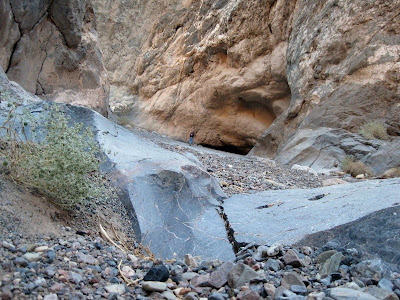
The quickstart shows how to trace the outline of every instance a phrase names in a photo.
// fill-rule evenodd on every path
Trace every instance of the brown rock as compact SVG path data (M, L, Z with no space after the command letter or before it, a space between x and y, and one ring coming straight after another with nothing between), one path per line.
M284 263L287 265L291 265L294 267L299 267L303 266L303 264L301 260L296 253L296 252L291 249L290 249L284 254L283 259Z
M218 268L218 269L211 273L209 280L209 284L217 289L220 288L226 284L228 280L228 275L235 265L233 262L229 261L227 262L226 262Z
M281 282L281 286L287 289L292 285L299 285L305 287L305 285L302 279L298 273L294 272L289 272L284 275Z
M206 287L210 285L209 283L210 275L206 274L208 275L198 275L193 278L190 282L194 287Z
M237 299L240 300L257 300L262 299L258 293L250 289L246 289L246 290L239 292L238 296L237 294Z
M238 263L230 272L228 275L228 283L230 287L235 288L239 288L247 283L248 283L253 280L259 278L258 273L256 272L250 267L242 263Z

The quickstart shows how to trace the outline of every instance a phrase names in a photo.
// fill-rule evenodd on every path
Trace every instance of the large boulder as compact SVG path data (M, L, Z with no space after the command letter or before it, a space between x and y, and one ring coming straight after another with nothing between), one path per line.
M361 218L351 222L306 236L296 244L300 245L306 245L318 247L324 246L328 241L333 239L338 241L347 248L355 248L361 252L366 258L381 258L390 263L400 264L400 241L397 237L400 227L400 221L398 217L400 213L400 207L397 202L395 207L389 207L367 215Z
M297 131L295 135L290 138L276 157L275 160L283 164L292 165L297 164L310 167L320 172L340 166L342 160L347 156L352 156L355 160L363 162L370 166L375 175L382 175L387 169L400 166L400 156L396 150L399 146L400 138L394 138L390 141L378 140L379 139L368 140L356 133L352 133L344 129L321 127L317 128L314 127L310 128L302 128ZM268 145L269 139L259 141L258 146L251 150L250 155L263 156L269 156Z
M227 260L234 257L232 247L228 240L224 222L219 213L220 201L226 197L219 186L217 181L206 172L201 166L197 165L182 155L163 149L151 142L108 120L92 110L71 105L68 109L73 120L91 126L96 133L96 137L109 161L105 168L109 173L113 183L120 191L120 197L132 219L136 236L144 245L148 245L157 257L171 258L175 255L182 257L187 253L207 259L218 258Z
M220 215L221 201L226 197L215 179L208 174L201 166L181 155L164 149L132 132L112 122L96 112L87 108L62 104L56 104L70 116L73 123L79 122L92 129L106 159L102 168L108 174L112 184L117 188L118 194L129 214L138 241L149 247L157 257L165 259L175 257L182 257L187 253L207 259L219 258L225 260L234 259L234 254L225 229L225 222ZM47 114L48 102L44 102L32 95L26 99L27 92L21 92L22 87L15 88L8 81L4 73L0 72L0 91L8 92L12 100L25 105L19 108L34 112L33 116L39 119ZM6 110L1 110L0 119L0 125L7 116ZM2 106L7 107L7 103L3 100Z

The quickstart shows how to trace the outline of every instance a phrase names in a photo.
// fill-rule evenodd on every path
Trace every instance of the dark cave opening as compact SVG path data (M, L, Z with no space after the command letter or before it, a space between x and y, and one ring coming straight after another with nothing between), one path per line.
M236 154L243 155L247 155L250 151L253 148L251 147L239 147L232 145L228 145L228 144L220 146L212 145L204 143L200 143L198 144L204 147L220 151Z

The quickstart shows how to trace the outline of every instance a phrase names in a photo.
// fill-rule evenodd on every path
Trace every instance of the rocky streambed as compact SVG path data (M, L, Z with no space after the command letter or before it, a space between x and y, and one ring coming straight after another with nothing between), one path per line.
M25 238L20 235L11 233L3 238L0 249L0 299L7 299L187 299L279 299L302 300L337 299L397 299L400 294L400 274L380 259L361 261L361 254L356 248L349 249L335 241L330 241L320 248L302 247L297 248L287 247L280 244L264 245L249 244L239 250L235 261L224 261L216 260L206 261L187 255L181 260L160 261L151 257L145 257L137 251L123 251L118 248L121 244L112 245L95 234L76 233L70 227L64 227L65 234L60 237L50 235L34 240Z

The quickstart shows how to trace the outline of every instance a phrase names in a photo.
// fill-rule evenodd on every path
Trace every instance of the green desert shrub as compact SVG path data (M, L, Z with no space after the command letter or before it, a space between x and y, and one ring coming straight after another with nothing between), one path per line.
M381 123L375 121L371 121L362 125L359 132L364 138L369 139L378 138L376 139L386 140L389 138L385 126Z
M48 196L57 204L65 209L71 209L77 204L103 196L107 197L111 195L111 190L107 188L105 177L100 171L101 159L99 146L95 141L92 131L81 124L72 125L68 116L55 105L49 105L48 114L39 120L34 118L30 112L17 113L15 108L11 109L5 122L0 128L0 151L3 157L3 164L7 169L12 179L34 188Z
M356 160L354 158L350 156L346 156L343 160L341 164L342 170L347 173L354 177L355 177L360 174L371 175L372 173L371 169L362 162L358 161L354 161Z

